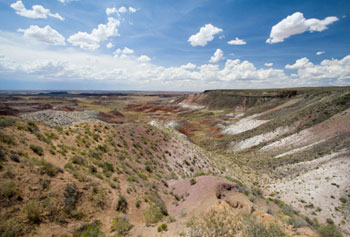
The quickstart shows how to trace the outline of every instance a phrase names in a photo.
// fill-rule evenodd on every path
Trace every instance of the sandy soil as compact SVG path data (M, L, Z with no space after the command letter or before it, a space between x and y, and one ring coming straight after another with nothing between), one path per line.
M291 173L300 174L295 177L287 177L276 181L267 188L270 192L278 193L280 198L311 218L316 216L320 222L325 223L327 218L331 218L344 231L350 234L350 209L349 204L345 204L340 201L340 197L345 197L349 203L350 189L350 153L346 151L341 152L325 156L319 159L307 162L303 162L285 167L279 168L290 171L293 169L295 170Z
M267 120L260 120L254 119L257 117L261 115L262 114L256 114L242 119L230 125L223 129L223 133L231 135L238 134L255 128L269 121Z

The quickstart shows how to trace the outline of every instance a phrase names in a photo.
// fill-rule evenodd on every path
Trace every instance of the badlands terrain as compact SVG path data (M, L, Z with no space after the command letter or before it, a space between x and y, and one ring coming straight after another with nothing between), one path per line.
M350 236L350 87L325 87L257 90L214 90L201 93L149 92L94 92L89 91L51 92L0 92L0 236L166 236L216 237L227 236L313 236L317 237Z

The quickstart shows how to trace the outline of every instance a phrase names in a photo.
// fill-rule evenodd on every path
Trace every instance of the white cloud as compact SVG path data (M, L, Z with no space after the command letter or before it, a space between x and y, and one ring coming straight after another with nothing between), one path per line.
M327 59L323 60L319 65L315 65L308 60L310 59L304 58L298 59L294 65L286 65L286 68L291 69L298 69L298 78L305 81L335 80L336 81L341 82L345 80L350 80L350 55L346 55L343 59L337 60L339 59L330 59L332 60Z
M188 40L188 42L190 42L192 46L205 46L208 42L213 40L214 39L214 35L219 33L223 31L223 30L214 26L210 24L206 24L205 26L201 27L199 32L196 34L191 36Z
M315 55L321 55L325 53L325 51L319 51L315 53L317 54Z
M124 47L124 49L122 51L123 54L133 54L134 52L135 51L127 47Z
M123 13L127 12L127 8L124 6L123 6L119 8L118 11L119 13Z
M209 61L209 62L214 63L218 62L219 61L224 59L223 52L221 49L217 49L214 54Z
M117 57L123 58L124 58L124 59L128 57L128 55L135 53L133 52L135 51L127 47L123 47L125 48L123 50L119 48L115 50L113 54L114 54L114 57L119 58Z
M86 85L95 86L108 85L110 89L123 88L127 89L160 90L168 87L174 90L200 90L216 88L260 88L333 85L350 85L350 55L340 59L324 60L316 66L307 59L298 59L291 67L298 70L289 76L282 69L268 68L258 68L251 62L243 60L226 60L225 65L221 66L214 64L195 65L190 63L176 67L167 67L159 66L150 62L150 58L145 55L138 57L131 55L125 58L104 54L98 54L88 51L84 51L74 48L63 47L60 51L55 50L22 38L16 33L5 33L0 30L0 77L5 76L15 78L21 78L28 81L49 83L56 80L61 86L69 82L79 83L81 79ZM120 55L124 49L119 49Z
M240 39L237 37L236 36L235 40L228 41L228 44L233 45L245 45L246 43L244 40Z
M298 69L311 66L312 64L309 60L309 59L305 57L297 60L296 60L295 64L291 65L288 64L284 67L287 69Z
M273 63L265 63L264 65L268 67L272 67L273 65Z
M293 35L299 34L303 33L307 31L311 32L316 31L320 32L326 30L328 25L333 23L339 20L336 16L327 17L322 20L316 19L314 18L306 19L303 14L299 12L295 12L295 13L287 17L272 27L269 39L266 40L266 42L271 44L274 43L282 42L286 39Z
M48 25L44 26L46 27L41 28L35 25L31 25L29 28L25 29L20 29L16 30L19 32L23 32L23 36L26 38L34 39L38 41L43 42L50 45L65 45L65 38L59 33Z
M182 65L181 68L186 69L195 69L196 67L196 65L191 63L187 63L186 65Z
M109 42L106 46L107 48L111 48L114 47L113 43Z
M136 59L138 60L136 61L143 62L148 62L152 60L146 55L142 55Z
M221 35L220 34L219 39L224 39L225 37L225 35Z
M115 8L106 8L106 12L107 16L109 16L115 13L118 13L118 10Z
M85 49L94 50L100 47L99 43L105 41L110 37L112 37L119 36L118 29L119 24L120 26L120 21L114 18L110 17L109 16L107 24L99 24L97 28L93 29L91 33L90 34L86 32L79 32L73 35L68 38L68 42L75 46L80 46L80 48Z
M129 9L129 12L134 13L138 10L132 7L127 8Z
M47 9L40 5L33 5L31 10L26 9L22 1L20 0L10 5L10 7L16 10L16 14L29 18L39 18L46 19L48 16L56 18L62 21L64 18L57 13L53 14L49 9Z

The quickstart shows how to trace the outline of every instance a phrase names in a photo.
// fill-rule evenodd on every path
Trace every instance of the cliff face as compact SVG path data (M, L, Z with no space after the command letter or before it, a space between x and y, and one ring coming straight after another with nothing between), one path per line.
M252 107L262 105L271 102L275 104L280 102L284 102L287 100L297 96L301 97L305 97L306 99L310 96L322 94L326 96L330 94L339 93L350 91L350 87L330 87L326 88L303 88L281 89L273 89L251 90L207 90L202 93L198 94L184 95L175 102L180 103L197 104L203 106L214 109L233 109L243 111Z

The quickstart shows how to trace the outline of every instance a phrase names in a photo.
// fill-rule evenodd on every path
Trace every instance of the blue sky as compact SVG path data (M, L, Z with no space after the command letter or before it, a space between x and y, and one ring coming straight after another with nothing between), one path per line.
M0 20L4 23L0 27L0 89L72 89L125 90L129 89L142 90L199 90L221 88L255 88L313 86L337 86L350 85L350 2L346 0L331 1L327 0L260 1L256 0L227 0L215 1L205 0L179 1L157 0L150 1L132 0L102 1L84 0L52 0L48 1L16 0L0 0Z

